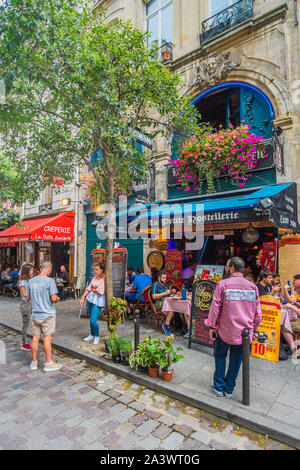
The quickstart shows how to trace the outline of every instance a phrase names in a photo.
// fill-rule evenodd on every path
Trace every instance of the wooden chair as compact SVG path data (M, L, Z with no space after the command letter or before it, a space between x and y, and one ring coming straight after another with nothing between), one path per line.
M164 315L161 311L157 310L155 306L151 295L151 291L150 290L149 296L150 310L147 315L147 328L151 327L150 326L151 320L153 319L157 320L157 326L158 324L164 333L162 326L164 322Z
M145 287L141 293L139 297L135 306L135 310L136 308L140 310L140 313L146 314L149 310L150 308L150 294L152 286L153 285L148 285L150 286ZM144 296L144 301L142 301L142 299Z
M72 277L69 283L69 286L67 287L68 291L68 297L70 297L70 294L74 299L76 298L75 293L75 286L77 281L77 277Z

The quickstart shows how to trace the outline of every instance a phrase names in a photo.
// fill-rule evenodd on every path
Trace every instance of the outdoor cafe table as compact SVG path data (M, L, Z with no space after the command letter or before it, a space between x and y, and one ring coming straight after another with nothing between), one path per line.
M191 314L191 300L186 299L188 300L177 299L170 297L166 297L164 300L163 306L161 311L165 313L170 312L177 312L186 314L190 316Z

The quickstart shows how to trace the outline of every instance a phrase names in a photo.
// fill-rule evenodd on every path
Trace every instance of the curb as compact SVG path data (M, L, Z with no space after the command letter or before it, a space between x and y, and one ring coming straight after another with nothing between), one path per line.
M100 367L123 378L127 379L160 393L161 393L190 405L208 412L217 416L254 431L268 436L279 441L300 449L300 432L287 424L256 414L245 407L245 409L237 409L233 406L231 401L224 398L205 397L205 402L202 394L193 391L193 396L186 395L178 385L172 384L168 385L160 378L156 379L150 378L145 372L132 370L127 366L117 365L101 358L98 359L78 349L72 349L61 344L54 339L52 342L53 347L78 359L83 360L94 366ZM22 331L14 326L10 326L0 321L0 325L19 333ZM31 334L27 335L32 338Z

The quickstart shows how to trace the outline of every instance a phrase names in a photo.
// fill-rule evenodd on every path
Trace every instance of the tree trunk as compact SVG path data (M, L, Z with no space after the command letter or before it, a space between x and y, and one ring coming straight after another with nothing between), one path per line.
M108 310L111 306L111 299L113 296L112 270L112 254L114 242L116 227L116 204L114 198L114 180L113 176L109 176L109 183L108 206L108 236L106 240L106 249L105 280L106 304Z

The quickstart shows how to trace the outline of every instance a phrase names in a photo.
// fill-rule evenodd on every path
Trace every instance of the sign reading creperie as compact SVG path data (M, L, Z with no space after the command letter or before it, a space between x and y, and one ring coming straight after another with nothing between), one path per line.
M37 240L56 241L72 241L73 239L73 235L74 227L72 226L50 225L46 225L39 231L40 232L35 234L34 238Z

